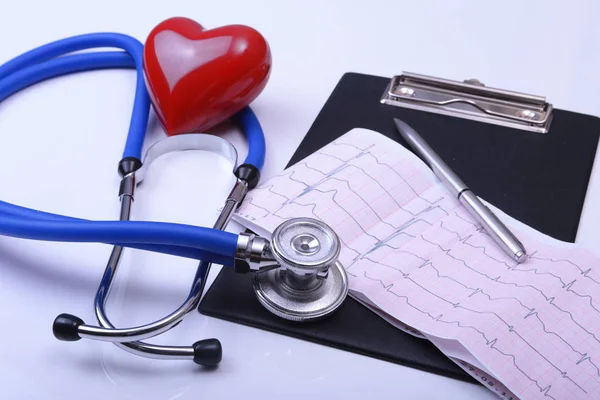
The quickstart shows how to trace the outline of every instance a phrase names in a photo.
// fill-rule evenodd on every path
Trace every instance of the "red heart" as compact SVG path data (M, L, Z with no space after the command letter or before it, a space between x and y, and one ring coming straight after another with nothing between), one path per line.
M165 20L154 28L148 36L144 49L144 70L146 83L154 109L168 135L195 132L204 132L227 119L253 101L263 90L269 78L271 69L271 55L269 45L260 33L252 28L241 25L232 25L206 30L198 23L187 18L178 17Z

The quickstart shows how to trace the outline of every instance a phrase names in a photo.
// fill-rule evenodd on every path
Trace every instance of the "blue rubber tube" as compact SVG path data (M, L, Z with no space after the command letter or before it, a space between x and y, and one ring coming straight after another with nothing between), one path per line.
M25 68L5 78L0 78L0 101L4 100L17 92L42 81L68 74L92 70L120 68L135 68L135 64L130 55L124 52L99 52L64 56Z
M239 121L243 128L248 141L248 153L244 163L253 165L260 171L264 164L266 149L265 139L263 130L258 119L250 107L246 107L236 114L235 118Z
M0 235L25 239L61 242L92 242L110 244L119 243L125 245L130 244L172 245L193 248L227 257L233 258L236 252L238 235L228 232L202 227L172 223L137 221L52 221L40 219L25 219L4 215L0 220Z
M173 245L142 244L130 243L125 244L121 243L109 243L112 245L162 253L175 256L200 260L213 260L211 262L227 266L233 265L234 259L231 257L216 254L211 251L204 251L196 248ZM68 221L90 221L82 219L44 212L23 207L0 201L0 218L9 217L17 218L23 220Z
M143 44L133 37L115 33L93 33L67 38L50 43L31 50L7 62L0 67L0 80L8 80L7 86L18 87L20 83L19 76L20 71L28 67L51 60L57 57L73 52L93 48L108 47L124 49L131 56L137 71L135 98L129 130L124 150L123 157L134 157L141 160L143 146L150 110L150 99L145 85L143 67ZM78 60L85 64L88 54L82 53ZM44 64L38 71L48 68L51 70L56 64Z

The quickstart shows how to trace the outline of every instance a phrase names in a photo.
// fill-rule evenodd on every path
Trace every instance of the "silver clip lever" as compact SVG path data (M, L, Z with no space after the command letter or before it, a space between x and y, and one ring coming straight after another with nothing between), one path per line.
M380 100L383 104L413 109L457 117L539 133L548 133L553 114L553 106L543 97L526 94L500 89L487 87L478 80L472 79L461 82L410 73L403 73L392 78L382 95Z

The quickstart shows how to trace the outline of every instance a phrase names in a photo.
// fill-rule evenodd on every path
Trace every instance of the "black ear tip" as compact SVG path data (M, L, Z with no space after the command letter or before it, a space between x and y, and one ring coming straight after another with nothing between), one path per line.
M83 320L73 315L69 314L61 314L54 319L53 328L53 333L56 338L62 341L77 341L81 339L78 332L78 327L84 324Z
M193 360L196 364L208 367L214 367L218 365L222 359L222 348L221 344L219 340L214 338L209 339L201 340L193 344L194 354L194 360Z

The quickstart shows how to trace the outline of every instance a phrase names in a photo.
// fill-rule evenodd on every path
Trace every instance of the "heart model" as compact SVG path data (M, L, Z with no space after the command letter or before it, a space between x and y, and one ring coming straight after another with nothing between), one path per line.
M269 45L260 33L252 28L242 25L232 25L206 30L198 23L187 18L175 17L164 21L155 27L148 36L144 49L144 70L146 83L155 112L168 135L196 132L204 132L227 119L252 102L263 90L270 75L272 61Z

